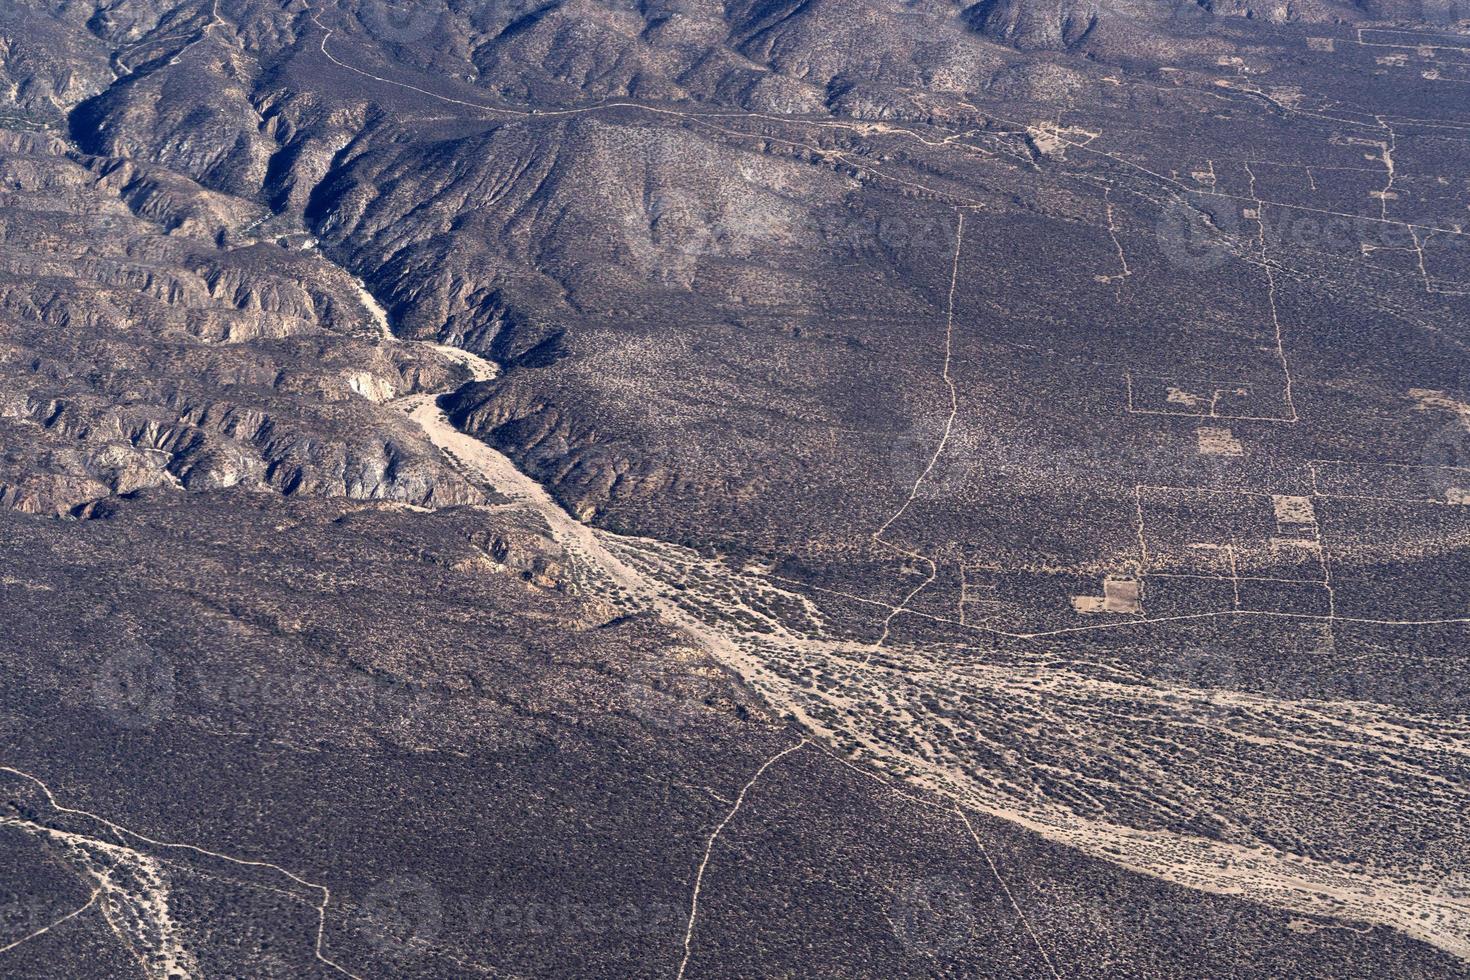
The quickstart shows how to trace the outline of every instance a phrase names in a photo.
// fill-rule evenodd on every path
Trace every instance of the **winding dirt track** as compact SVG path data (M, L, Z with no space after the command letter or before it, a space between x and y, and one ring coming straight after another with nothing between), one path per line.
M1316 837L1334 823L1386 821L1431 835L1434 824L1465 811L1470 795L1470 729L1460 720L1404 714L1373 704L1295 701L1149 682L1140 677L1102 678L1053 649L1001 665L956 662L932 651L889 646L888 625L907 603L891 608L879 645L829 640L808 598L781 589L773 578L730 569L671 544L598 531L575 519L503 454L453 428L430 394L397 401L435 445L541 519L593 587L626 608L651 610L684 631L816 739L863 763L891 785L897 780L965 809L1001 818L1096 858L1200 891L1236 896L1283 910L1392 928L1470 962L1470 886L1402 859L1403 852L1378 862L1329 860ZM330 61L362 76L441 100L510 116L545 116L456 100L345 64L328 52L326 27L321 51ZM809 611L810 629L761 611L773 595ZM1179 182L1095 148L1068 143L1081 152L1101 154L1165 185ZM1311 799L1314 787L1348 794L1341 813ZM1034 640L1082 630L1136 627L1133 622L1008 636ZM954 708L957 698L986 710L961 716L929 709L935 700ZM1292 788L1285 796L1237 794L1244 785ZM1214 825L1209 835L1175 830L1197 817ZM826 680L816 688L793 679L813 666ZM1372 832L1348 826L1346 840L1375 844ZM1431 624L1376 618L1356 621L1405 628ZM566 111L568 115L623 105L615 103ZM645 111L684 116L671 110L630 105ZM700 583L691 589L689 570L698 568ZM744 626L753 613L761 630Z
M871 646L799 634L774 622L770 632L749 632L703 610L745 606L744 584L729 572L709 590L716 597L701 608L671 586L693 562L718 576L719 567L673 545L596 530L571 517L546 491L501 453L452 427L432 395L418 395L397 403L434 444L540 518L592 582L680 627L767 699L777 711L790 714L816 737L889 775L966 808L999 817L1102 860L1201 891L1240 897L1293 912L1388 926L1470 962L1470 900L1441 879L1294 854L1257 839L1231 815L1236 805L1209 777L1221 759L1188 760L1195 753L1187 744L1130 744L1125 718L1173 719L1180 730L1200 727L1191 717L1210 719L1235 743L1260 749L1279 765L1285 751L1290 769L1274 776L1284 784L1327 778L1348 767L1368 790L1407 797L1405 814L1456 814L1470 801L1462 784L1438 775L1446 759L1460 766L1470 759L1470 730L1433 719L1400 718L1368 706L1283 701L1228 692L1107 682L1055 662L957 671L919 650L896 649L903 667L869 663ZM922 697L950 691L978 692L1049 728L1048 764L1064 768L1070 759L1116 753L1118 795L1167 814L1191 802L1235 827L1233 841L1132 826L1111 797L1093 795L1088 814L1011 773L996 773L979 759L988 732L961 733L982 745L955 738L947 721L921 711ZM882 737L875 691L909 704L904 724L923 750L896 747ZM789 679L796 664L817 664L840 679L829 689L801 689ZM1090 788L1081 772L1071 775L1078 793ZM1239 720L1218 722L1222 706Z

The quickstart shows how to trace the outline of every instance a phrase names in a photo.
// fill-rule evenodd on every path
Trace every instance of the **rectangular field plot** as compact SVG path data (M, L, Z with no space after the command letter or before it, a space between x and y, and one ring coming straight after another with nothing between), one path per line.
M1463 505L1470 504L1470 468L1445 466L1333 461L1312 461L1311 465L1316 492L1321 496Z
M1470 619L1470 550L1462 545L1470 536L1470 507L1437 505L1420 501L1377 498L1323 498L1318 501L1327 545L1332 556L1332 577L1337 614L1388 623L1419 620ZM1448 642L1447 649L1462 645L1463 637Z
M1280 381L1264 382L1129 374L1127 378L1128 412L1135 414L1156 414L1228 419L1284 419L1289 416Z
M1272 612L1316 612L1328 601L1326 562L1313 507L1310 498L1262 493L1143 486L1139 490L1142 544L1147 557L1144 565L1145 599L1151 615L1161 615L1163 606L1181 613L1226 609Z
M1325 616L1330 614L1332 607L1330 595L1326 587L1320 583L1265 581L1247 581L1240 582L1240 608L1244 610L1298 615Z
M1322 545L1317 539L1274 537L1268 541L1265 549L1244 552L1238 561L1241 577L1283 581L1321 582L1325 579Z
M1196 578L1173 578L1148 576L1145 582L1144 599L1148 616L1153 619L1197 615L1203 613L1231 611L1237 609L1234 584L1228 579Z

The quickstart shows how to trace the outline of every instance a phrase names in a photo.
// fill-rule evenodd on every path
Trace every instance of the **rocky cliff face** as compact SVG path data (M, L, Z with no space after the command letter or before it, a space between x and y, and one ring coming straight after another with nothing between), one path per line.
M208 190L175 172L118 158L80 154L53 136L10 134L0 139L0 301L6 458L0 470L6 504L36 513L75 513L105 496L152 486L209 489L236 485L284 493L314 493L422 504L465 503L483 499L384 402L416 391L451 386L461 369L426 355L385 347L349 276L299 245L305 235L260 241L251 232L269 213L256 204Z

